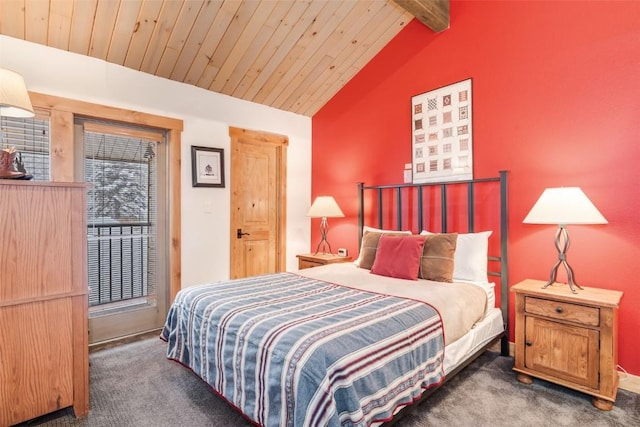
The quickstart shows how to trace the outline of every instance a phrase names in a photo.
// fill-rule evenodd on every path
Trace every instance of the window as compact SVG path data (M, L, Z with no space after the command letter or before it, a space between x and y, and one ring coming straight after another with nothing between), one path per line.
M17 118L0 116L0 148L5 149L12 147L16 149L17 153L16 162L16 170L22 171L32 175L33 179L39 181L50 181L50 142L49 117L39 112L35 118Z
M157 302L158 280L158 244L156 232L158 225L158 149L163 148L163 135L159 132L148 132L142 128L127 127L84 122L83 131L84 173L85 181L92 184L87 195L88 249L89 303L91 307L101 306L105 309L118 310L124 306L139 305L155 306Z

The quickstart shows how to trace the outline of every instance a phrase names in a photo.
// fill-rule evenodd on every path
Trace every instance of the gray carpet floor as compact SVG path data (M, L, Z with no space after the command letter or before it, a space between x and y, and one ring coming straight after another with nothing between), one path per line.
M20 426L155 426L251 426L246 420L217 396L189 370L165 357L166 344L159 339L154 338L95 352L90 355L90 388L91 410L87 419L75 419L69 408L22 424ZM512 369L513 359L489 350L395 425L402 427L449 426L640 426L640 395L620 389L612 412L602 412L593 407L589 396L540 380L528 386L518 383Z

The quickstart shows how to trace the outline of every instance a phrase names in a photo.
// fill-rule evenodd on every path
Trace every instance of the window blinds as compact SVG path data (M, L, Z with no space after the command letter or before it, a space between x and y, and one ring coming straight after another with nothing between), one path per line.
M163 138L161 133L137 133L134 129L113 128L100 124L84 123L85 181L92 185L87 194L89 283L90 291L89 302L91 306L122 302L154 304L156 291L157 247L156 233L158 220L157 205L157 164L156 151Z
M18 159L22 162L27 173L32 175L34 180L43 181L50 181L50 157L49 153L50 147L49 117L39 112L35 118L20 118L0 116L0 148L5 148L14 147L18 152Z

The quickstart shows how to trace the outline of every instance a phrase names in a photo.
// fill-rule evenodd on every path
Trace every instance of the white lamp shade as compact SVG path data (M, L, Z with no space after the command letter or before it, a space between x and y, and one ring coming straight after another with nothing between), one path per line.
M523 221L523 222L533 224L554 224L558 225L577 224L604 224L609 223L588 198L580 188L574 187L546 188Z
M318 196L314 201L309 210L307 214L308 217L316 218L327 217L344 217L343 213L333 197L329 196Z
M23 77L19 74L11 70L0 68L0 116L28 118L34 116L34 113Z

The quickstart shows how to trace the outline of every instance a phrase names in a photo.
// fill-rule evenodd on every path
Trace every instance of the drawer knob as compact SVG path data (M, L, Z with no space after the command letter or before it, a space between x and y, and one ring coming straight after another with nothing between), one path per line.
M562 307L558 307L555 309L556 313L560 314L564 312L562 311L564 311Z
M525 343L525 345L530 347L531 346L534 344L530 341L528 340L526 340Z

